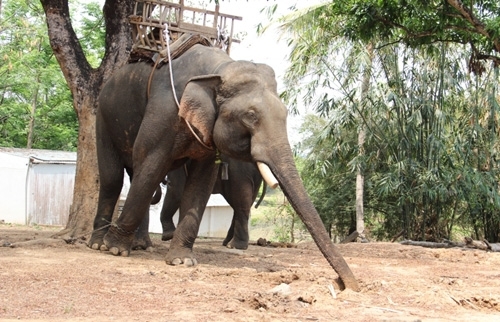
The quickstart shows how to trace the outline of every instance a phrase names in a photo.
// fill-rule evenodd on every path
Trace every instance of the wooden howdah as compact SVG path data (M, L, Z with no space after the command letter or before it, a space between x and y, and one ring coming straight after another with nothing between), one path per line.
M242 20L242 17L221 13L219 11L219 5L215 5L215 11L185 6L183 0L176 2L170 2L159 0L137 0L135 4L133 15L128 18L132 26L132 34L134 42L134 50L146 50L155 52L159 52L167 48L167 40L170 43L175 42L182 34L198 34L210 40L213 45L225 50L229 55L231 46L233 42L239 43L239 40L233 38L235 20Z

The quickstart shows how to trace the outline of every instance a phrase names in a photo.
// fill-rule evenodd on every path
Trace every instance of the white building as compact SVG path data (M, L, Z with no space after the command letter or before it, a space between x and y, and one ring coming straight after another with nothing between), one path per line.
M0 147L0 219L7 223L27 225L47 225L66 226L70 207L73 197L74 180L76 168L76 152L29 149L4 148ZM199 237L225 237L232 220L232 209L221 195L212 195L205 211L199 231ZM156 205L152 205L150 209L150 232L161 233L160 212L166 190L163 189L162 200ZM129 183L128 175L125 177L122 198L125 198ZM177 223L178 213L173 220Z
M75 171L76 167L76 153L71 152L28 149L0 148L0 219L8 223L23 224L66 225L70 205L72 201Z

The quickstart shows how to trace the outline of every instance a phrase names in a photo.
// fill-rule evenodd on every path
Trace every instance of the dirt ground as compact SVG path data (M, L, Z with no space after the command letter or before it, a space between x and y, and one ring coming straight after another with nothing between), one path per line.
M70 245L57 241L42 245L25 245L21 247L0 247L0 320L47 321L385 321L500 321L500 253L463 249L432 249L389 243L354 243L338 246L360 283L362 290L358 293L347 291L340 292L335 281L337 276L313 243L303 243L294 248L275 248L253 245L243 252L222 247L221 240L198 239L194 249L199 263L196 267L175 267L166 265L163 259L170 245L154 235L155 251L135 251L128 257L117 257L89 249L83 244ZM26 227L0 224L0 245L29 240L40 240L54 233L54 228ZM334 286L334 297L329 289L329 285Z

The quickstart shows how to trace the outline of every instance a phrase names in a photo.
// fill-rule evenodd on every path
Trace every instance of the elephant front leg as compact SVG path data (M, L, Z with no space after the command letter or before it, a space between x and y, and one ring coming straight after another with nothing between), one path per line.
M133 246L134 239L137 232L139 238L142 238L144 243L142 246L147 247L152 245L151 241L147 233L149 221L147 217L149 209L151 198L157 186L161 180L161 176L158 175L157 183L149 176L144 175L141 170L134 174L131 184L130 189L121 214L116 221L112 223L108 231L104 237L104 247L101 247L101 250L108 250L115 255L128 256ZM143 226L140 226L142 222Z
M100 249L104 251L110 251L114 255L129 256L131 250L131 246L135 235L135 230L131 231L126 230L122 228L117 224L113 223L104 237L104 245Z
M183 264L187 266L192 266L198 264L193 254L192 248L198 233L199 227L206 205L211 194L218 170L213 157L208 160L201 161L197 160L193 160L189 168L189 173L182 199L180 209L180 219L177 228L174 233L166 259L166 263L172 265L178 265Z
M88 243L89 247L95 250L101 250L106 249L104 242L104 237L109 230L111 224L116 202L118 200L121 189L123 177L123 170L118 169L111 175L106 175L109 173L104 173L101 171L101 177L99 197L97 213L94 221L92 234Z
M198 207L194 206L188 210L183 219L179 224L173 235L169 250L166 256L166 263L172 265L179 265L183 264L186 266L195 266L197 263L192 250L195 239L196 239L199 226L205 207Z

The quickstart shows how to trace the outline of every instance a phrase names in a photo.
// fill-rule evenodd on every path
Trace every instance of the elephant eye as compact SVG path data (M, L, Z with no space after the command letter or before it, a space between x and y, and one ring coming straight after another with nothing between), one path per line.
M243 120L247 125L252 127L256 125L257 122L258 124L258 118L257 113L253 110L251 109L245 113Z

